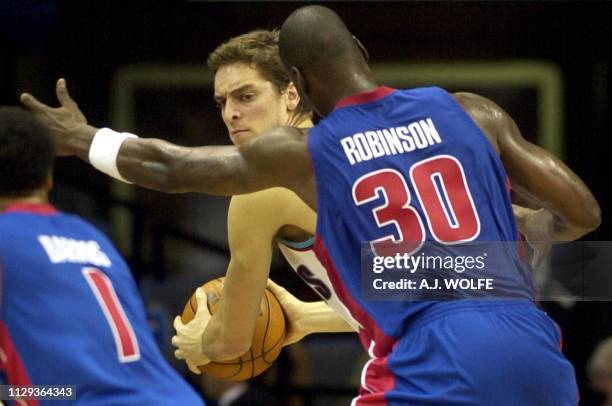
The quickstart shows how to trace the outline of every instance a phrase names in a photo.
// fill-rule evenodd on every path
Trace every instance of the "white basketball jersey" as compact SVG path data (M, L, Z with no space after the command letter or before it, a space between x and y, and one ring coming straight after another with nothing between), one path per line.
M360 327L359 323L353 318L348 310L340 300L334 290L324 267L317 258L312 248L314 243L314 237L304 242L298 243L277 239L278 246L288 262L301 279L306 283L334 310L358 333Z

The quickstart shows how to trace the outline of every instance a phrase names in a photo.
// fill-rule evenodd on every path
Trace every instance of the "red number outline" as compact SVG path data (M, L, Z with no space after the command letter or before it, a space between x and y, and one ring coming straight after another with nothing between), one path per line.
M481 224L461 162L451 155L438 155L415 163L411 167L409 171L411 181L427 222L428 229L437 242L447 245L453 245L474 240L480 234ZM395 234L386 235L370 242L373 252L378 255L376 248L394 251L401 244L404 237L402 229L408 229L420 234L420 242L416 248L403 249L398 252L412 254L422 247L426 236L423 222L419 213L411 204L412 198L410 190L402 173L394 169L386 168L370 172L357 179L353 185L352 192L353 201L358 206L383 198L385 203L370 209L379 229L394 224L396 234L400 237L399 241L395 238ZM463 209L467 208L464 202L469 201L469 210L461 212L471 214L474 218L468 218L468 233L464 238L450 239L442 238L439 227L432 223L431 215L433 208L425 204L432 201L430 197L426 200L422 196L425 189L435 189L437 199L436 203L442 211L447 222L444 226L457 231L463 225L452 202L458 203L456 199L463 200ZM424 166L440 160L444 161L449 160L454 164L450 169L458 168L465 196L451 196L444 181L443 169L422 174L428 176L428 184L419 184L423 178L417 171ZM406 226L409 221L403 215L401 219L396 215L388 220L380 222L381 212L388 216L390 204L389 192L397 194L401 193L398 198L404 202L401 207L394 209L407 210L418 220L420 231ZM386 178L380 176L386 174L393 175L394 181L401 180L403 188L392 188L388 187L391 182ZM445 196L441 195L434 179L437 175ZM456 222L456 226L447 211L451 210ZM395 247L390 247L388 243L380 245L380 242L393 242ZM369 181L380 182L374 186L365 183ZM365 196L357 196L363 193L363 184L366 184ZM409 240L411 244L419 240L415 239ZM443 205L445 200L448 208Z
M129 321L117 296L111 281L102 271L97 268L91 267L82 268L83 275L93 292L101 308L113 334L119 360L122 364L136 361L140 359L140 352L137 339L131 324Z

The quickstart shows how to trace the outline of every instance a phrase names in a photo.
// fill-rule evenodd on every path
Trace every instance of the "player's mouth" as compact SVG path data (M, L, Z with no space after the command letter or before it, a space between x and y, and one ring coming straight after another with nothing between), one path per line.
M238 130L233 130L231 131L231 135L234 141L236 141L244 137L247 133L251 132L249 130L245 129L236 129Z

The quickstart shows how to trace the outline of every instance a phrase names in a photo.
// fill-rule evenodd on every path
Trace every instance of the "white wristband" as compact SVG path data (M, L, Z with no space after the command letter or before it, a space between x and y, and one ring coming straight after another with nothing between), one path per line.
M102 128L96 132L90 146L88 158L92 166L101 171L114 178L127 183L132 183L123 178L119 173L116 162L120 147L124 140L128 138L138 138L136 135L128 133L120 133L108 128Z

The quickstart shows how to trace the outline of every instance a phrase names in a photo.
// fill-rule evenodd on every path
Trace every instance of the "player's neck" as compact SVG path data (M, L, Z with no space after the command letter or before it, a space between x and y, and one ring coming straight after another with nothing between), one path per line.
M311 115L305 113L291 118L289 121L289 126L297 128L310 128L314 126Z
M354 74L352 78L343 85L338 91L336 97L336 101L358 94L372 91L378 88L380 86L378 84L370 74L361 73L363 74Z
M378 84L369 70L360 69L358 70L352 70L346 73L343 78L332 82L331 86L328 86L328 90L325 95L327 99L323 111L320 112L325 115L329 114L335 107L338 101L357 94L372 91L378 88Z
M37 190L27 195L16 197L12 197L0 196L0 212L3 211L10 206L16 204L44 204L48 203L48 195L46 191L41 190Z

